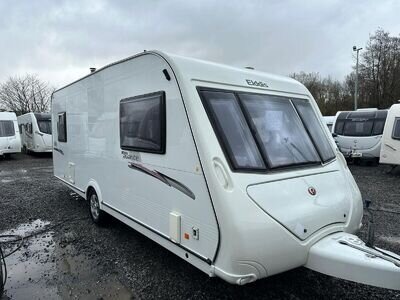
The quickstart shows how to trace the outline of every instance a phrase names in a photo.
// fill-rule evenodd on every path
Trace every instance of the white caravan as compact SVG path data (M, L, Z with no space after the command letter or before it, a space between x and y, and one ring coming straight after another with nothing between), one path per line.
M400 290L400 256L368 246L353 234L361 227L363 205L360 192L347 166L344 158L337 149L312 96L302 84L289 78L192 59L150 51L108 65L56 91L52 98L54 175L89 202L89 211L94 223L101 223L106 212L129 225L211 276L217 276L231 283L244 284L301 266L345 279Z
M370 109L360 109L356 111L342 111L337 113L335 122L333 126L333 134L340 150L344 155L346 157L360 159L372 159L378 161L380 154L381 142L383 130L387 115L387 110L379 110L375 108Z
M332 132L334 122L335 122L336 117L334 116L323 116L323 120L328 128L329 132Z
M400 104L395 104L391 106L388 112L387 120L384 129L383 134L381 151L380 156L380 163L385 164L390 164L395 166L400 165Z
M12 154L19 153L21 150L21 141L19 131L16 114L12 112L0 112L0 156L8 157Z
M52 152L52 133L51 118L51 114L47 113L34 113L30 112L30 113L25 114L18 117L18 122L20 129L21 133L22 147L23 152L27 153L32 152L40 153L45 152Z

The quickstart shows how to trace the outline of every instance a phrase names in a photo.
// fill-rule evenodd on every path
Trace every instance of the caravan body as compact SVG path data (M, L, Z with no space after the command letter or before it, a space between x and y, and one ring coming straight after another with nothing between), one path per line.
M8 156L11 154L17 153L21 151L21 143L19 131L16 114L12 112L0 112L0 156Z
M332 132L333 130L333 125L335 121L336 117L337 116L323 116L323 120L328 128L329 132Z
M354 158L374 159L378 160L380 155L381 142L383 130L387 114L387 110L367 109L360 109L356 111L342 111L337 113L333 133L339 148L345 157Z
M22 148L25 153L34 152L38 153L45 152L52 152L52 133L51 118L51 114L47 113L34 113L30 112L30 113L25 114L18 117L18 122L21 132Z
M55 92L52 99L54 175L89 202L91 218L97 223L107 212L181 257L211 276L217 276L231 283L243 284L304 265L314 270L347 279L399 289L400 270L385 258L366 259L367 246L351 234L360 229L363 210L361 195L343 157L337 149L313 98L303 85L292 79L152 51L148 51L109 65ZM355 272L348 271L353 265Z
M387 120L384 128L382 140L382 145L380 155L380 163L385 164L400 165L400 104L395 104L391 106L388 112Z

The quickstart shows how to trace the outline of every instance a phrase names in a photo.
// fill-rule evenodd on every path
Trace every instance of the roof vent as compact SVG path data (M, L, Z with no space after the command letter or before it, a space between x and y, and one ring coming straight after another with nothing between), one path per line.
M96 71L96 68L95 67L91 67L90 69L90 73L92 73Z
M246 66L245 69L247 69L254 70L255 68L250 66Z

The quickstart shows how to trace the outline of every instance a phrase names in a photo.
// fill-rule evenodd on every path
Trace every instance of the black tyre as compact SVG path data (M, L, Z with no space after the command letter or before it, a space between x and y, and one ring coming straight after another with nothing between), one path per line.
M89 211L91 218L95 224L101 226L105 225L107 216L105 212L100 209L100 206L99 199L96 192L93 189L88 193Z

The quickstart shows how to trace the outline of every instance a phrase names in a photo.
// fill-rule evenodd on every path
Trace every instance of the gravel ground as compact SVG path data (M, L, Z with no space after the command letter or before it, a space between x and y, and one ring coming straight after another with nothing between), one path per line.
M86 203L52 176L52 159L47 156L27 156L20 153L9 160L0 160L0 233L25 234L53 226L49 230L28 240L21 249L7 259L9 267L9 276L4 299L149 299L157 298L168 299L210 299L264 299L268 298L279 299L400 299L400 292L377 288L333 278L302 268L297 269L241 287L228 284L217 278L211 278L160 246L115 219L111 219L107 227L96 227L90 220ZM388 166L350 166L353 173L365 198L372 199L375 214L377 245L400 254L400 236L399 215L393 212L400 212L400 174L387 174ZM359 235L365 237L365 225Z

